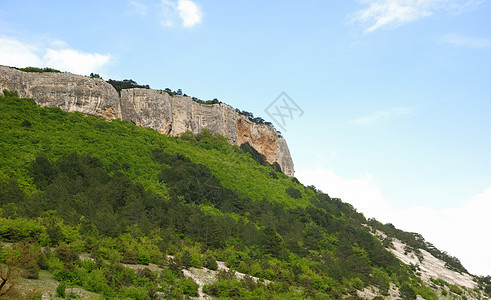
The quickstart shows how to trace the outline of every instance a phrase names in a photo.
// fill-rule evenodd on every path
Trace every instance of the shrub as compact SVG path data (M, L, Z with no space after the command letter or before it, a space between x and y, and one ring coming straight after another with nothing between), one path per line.
M454 285L449 285L450 292L452 292L456 294L461 295L463 293L462 288L461 290L458 286Z
M153 298L149 298L148 291L143 287L139 287L132 286L128 287L122 287L119 292L119 297L121 297L121 299L136 299L140 300L151 299Z
M47 67L43 68L33 67L27 67L23 68L18 68L18 70L26 72L30 72L41 73L46 72L57 73L61 73L60 71L52 68Z
M56 248L55 251L56 256L62 261L66 264L72 264L78 261L78 254L73 249L69 247L65 244L62 244Z
M24 271L22 275L24 278L31 279L39 279L39 267L36 263L32 263L25 267L24 266Z
M182 255L180 260L181 260L182 265L187 268L194 266L192 261L193 259L191 255L188 250L185 250Z
M66 283L64 282L60 282L57 287L56 290L56 297L63 298L67 297L66 296Z
M186 295L193 297L198 297L199 295L198 291L199 285L195 282L193 280L186 278L184 278L179 281L176 285L177 288L181 290Z
M364 288L364 284L362 280L360 278L356 277L352 282L352 286L358 290L362 290Z
M416 293L410 285L406 283L404 283L400 288L400 294L402 298L407 299L416 299L417 297Z
M259 153L256 149L247 142L240 145L240 149L245 153L249 153L253 159L257 162L262 165L266 165L266 158L263 154Z
M122 257L121 260L122 263L131 264L137 264L138 262L138 258L137 254L133 251L129 250L130 251L125 252Z
M290 187L286 189L286 193L291 197L294 199L301 199L302 197L302 195L300 191L299 190L292 187Z
M205 267L212 270L216 270L218 269L218 265L215 258L211 256L207 256L205 259L204 263L204 267Z
M31 127L32 125L32 123L28 120L24 120L21 124L22 126L27 127Z

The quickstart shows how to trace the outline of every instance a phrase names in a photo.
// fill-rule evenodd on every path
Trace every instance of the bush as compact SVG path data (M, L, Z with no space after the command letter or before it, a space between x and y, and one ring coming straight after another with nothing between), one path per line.
M56 289L56 297L63 298L67 297L66 296L66 286L65 282L60 282Z
M245 153L249 153L250 156L257 162L262 165L266 165L267 161L265 156L257 151L256 149L247 142L240 145L240 149Z
M354 279L353 278L352 285L352 286L358 290L363 290L364 286L364 285L363 281L359 278L358 277Z
M188 250L185 250L180 259L183 266L187 268L192 267L193 265L193 259L191 255Z
M400 294L402 298L407 299L416 299L417 297L416 293L410 285L406 283L404 283L400 288Z
M302 195L300 191L299 190L292 187L290 187L286 189L286 193L291 197L294 199L301 199L302 197Z
M24 68L18 68L18 70L26 72L30 72L41 73L45 72L58 73L62 73L58 70L47 67L43 68L33 67L26 67Z
M218 269L218 265L215 258L211 256L207 256L205 259L204 263L204 267L205 267L212 270L216 270Z
M199 285L191 279L185 278L179 281L176 285L177 288L181 290L184 294L189 296L192 297L198 297L199 295L198 291Z
M131 286L129 287L122 287L119 292L119 296L123 299L135 299L140 300L151 299L153 298L149 298L148 291L143 287L139 287Z
M454 285L449 285L450 292L452 292L456 294L461 295L463 293L462 288L461 290L458 286Z
M77 253L73 249L69 247L65 244L62 244L56 248L55 251L56 256L62 261L66 264L72 264L78 261L79 258Z
M138 258L137 254L133 251L130 250L130 251L125 252L122 257L121 260L122 263L131 264L137 264L138 262Z
M24 268L24 271L22 275L24 278L31 279L39 279L39 270L40 270L39 266L35 263L32 263L30 264Z

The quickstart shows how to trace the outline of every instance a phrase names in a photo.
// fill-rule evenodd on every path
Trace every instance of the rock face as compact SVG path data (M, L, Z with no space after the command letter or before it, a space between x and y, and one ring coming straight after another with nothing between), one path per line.
M65 111L74 112L79 112L100 117L105 117L109 120L116 118L122 118L120 106L120 102L118 94L114 88L101 79L93 79L68 73L38 73L24 72L8 67L0 66L0 91L6 89L10 91L17 91L20 97L33 98L40 106L55 106Z
M292 159L285 139L279 137L276 130L266 125L255 124L236 112L234 108L225 104L200 104L185 96L171 96L164 92L154 90L137 88L122 90L120 96L112 86L101 79L92 78L68 73L34 73L24 72L8 67L0 66L0 92L6 89L10 91L17 91L20 97L32 98L41 106L55 106L69 112L78 112L99 117L103 117L109 121L118 118L133 122L140 126L154 129L165 135L177 136L189 130L194 133L198 133L203 129L207 129L227 137L232 144L241 144L247 142L259 152L263 154L270 163L278 162L285 174L289 176L294 176L294 168Z

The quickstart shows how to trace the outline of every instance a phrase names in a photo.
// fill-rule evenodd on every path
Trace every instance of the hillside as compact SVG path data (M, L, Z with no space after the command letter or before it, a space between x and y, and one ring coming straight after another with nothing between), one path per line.
M169 89L161 90L151 90L148 85L139 85L132 80L108 80L107 82L96 76L89 77L48 69L29 68L19 69L4 66L0 66L0 92L5 89L17 92L20 97L32 98L41 106L58 107L64 111L73 112L80 112L86 115L91 115L109 120L119 119L132 122L142 127L154 129L163 134L173 136L178 136L188 131L198 134L204 129L223 135L233 144L238 145L249 143L260 153L265 156L266 161L271 164L277 163L283 172L289 176L294 176L294 166L286 141L270 122L265 122L262 118L254 117L251 113L238 110L217 100L205 101L183 94L181 90L174 92Z
M8 299L33 297L49 291L32 288L26 282L48 280L60 282L53 294L63 295L78 288L84 297L146 299L198 297L197 269L214 275L200 289L209 297L265 299L308 299L365 298L484 299L491 294L491 278L473 278L457 259L435 248L417 234L405 232L365 217L348 204L322 193L312 186L307 187L268 164L258 163L264 158L248 144L231 145L226 137L204 130L198 134L187 132L177 137L163 135L155 130L117 119L110 122L77 112L67 113L56 107L39 107L33 99L21 99L14 93L5 90L0 99L0 205L1 270L0 295ZM225 266L246 275L239 277L223 270Z

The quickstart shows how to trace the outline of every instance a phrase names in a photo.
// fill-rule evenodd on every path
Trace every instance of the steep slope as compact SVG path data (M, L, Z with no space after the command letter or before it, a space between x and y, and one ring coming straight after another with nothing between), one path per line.
M0 91L4 90L15 91L22 97L32 98L39 104L43 106L53 106L69 112L80 112L87 115L92 115L112 120L118 118L132 122L142 127L155 129L161 133L172 136L177 136L187 131L198 133L204 128L227 137L232 144L241 144L247 142L264 155L269 163L278 163L285 174L289 176L294 176L294 168L292 159L285 139L279 136L275 129L267 125L254 123L236 112L234 108L225 104L205 104L197 103L187 96L171 95L163 91L138 88L122 90L120 94L109 84L98 78L93 78L67 73L43 72L45 73L25 72L12 68L0 66Z
M313 187L307 188L269 166L260 165L238 147L230 144L226 138L205 130L197 135L186 134L181 137L172 137L119 120L109 122L79 113L67 113L55 107L38 107L33 100L21 99L6 91L4 96L0 96L0 224L0 239L25 252L39 254L41 258L11 266L25 268L35 275L35 268L42 268L51 272L55 279L112 298L148 298L160 295L165 298L198 295L198 286L184 277L191 268L213 268L213 260L225 261L226 266L241 273L272 281L264 286L248 279L238 280L228 274L218 274L218 280L203 287L203 291L213 297L291 299L340 298L349 296L438 299L442 297L484 298L487 285L452 282L442 268L461 269L460 262L431 248L417 235L401 232L390 226L367 220L350 205L319 192ZM421 245L424 258L420 267L404 263L398 240L410 246ZM125 266L151 263L162 266L157 275L144 269L135 271ZM0 246L0 259L7 265L12 262L8 258L18 252ZM77 254L91 252L92 260L78 261ZM425 254L424 250L447 261L438 262ZM56 249L52 251L39 251L40 246ZM380 240L374 236L378 230L384 234ZM465 270L460 271L465 278L470 279ZM170 254L176 259L166 259ZM440 269L428 267L439 265Z

